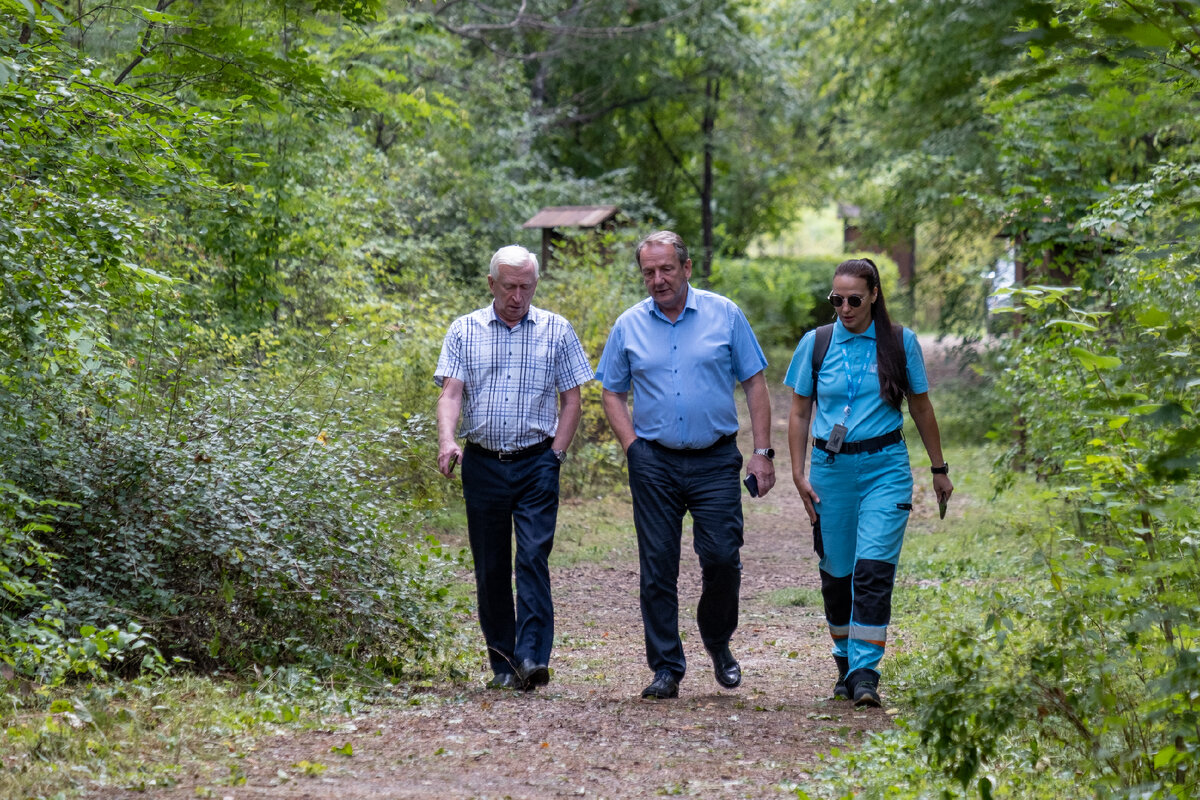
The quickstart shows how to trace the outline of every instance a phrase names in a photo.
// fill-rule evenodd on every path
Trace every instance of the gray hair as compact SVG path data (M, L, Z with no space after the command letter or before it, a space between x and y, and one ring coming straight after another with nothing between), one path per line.
M662 230L651 234L642 239L638 244L635 251L635 259L639 269L641 265L640 256L645 246L649 244L667 244L672 246L675 250L678 262L681 267L689 260L688 249L681 236L671 231Z
M519 245L510 245L498 249L491 258L489 269L489 275L494 278L498 278L498 266L503 265L520 268L532 264L534 270L534 277L538 279L539 271L538 262L535 256L525 248Z

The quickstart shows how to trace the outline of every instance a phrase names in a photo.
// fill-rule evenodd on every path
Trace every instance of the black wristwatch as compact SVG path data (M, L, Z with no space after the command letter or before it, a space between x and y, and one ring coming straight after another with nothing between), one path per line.
M762 455L766 457L771 460L773 460L775 456L775 451L771 448L760 448L752 450L754 455Z
M937 474L948 475L949 469L948 463L944 462L942 466L931 466L930 470L932 474Z

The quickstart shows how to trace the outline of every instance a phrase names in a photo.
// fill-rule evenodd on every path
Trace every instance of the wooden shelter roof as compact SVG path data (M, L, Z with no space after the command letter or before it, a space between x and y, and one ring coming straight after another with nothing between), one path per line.
M619 207L612 205L596 205L594 206L561 206L544 208L523 224L523 228L593 227L599 225L615 216Z

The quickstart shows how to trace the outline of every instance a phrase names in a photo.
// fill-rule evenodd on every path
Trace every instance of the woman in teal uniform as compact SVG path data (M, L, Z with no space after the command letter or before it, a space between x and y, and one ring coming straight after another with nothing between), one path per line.
M896 568L912 503L913 479L903 434L902 403L905 399L931 462L934 488L939 504L947 502L953 490L943 452L919 343L913 331L890 323L876 265L869 259L851 259L837 266L829 299L838 316L833 325L807 333L796 348L784 382L793 388L788 437L794 481L813 526L825 610L838 671L835 698L852 698L856 706L880 706L878 666L885 648ZM813 437L811 476L804 473L810 427Z

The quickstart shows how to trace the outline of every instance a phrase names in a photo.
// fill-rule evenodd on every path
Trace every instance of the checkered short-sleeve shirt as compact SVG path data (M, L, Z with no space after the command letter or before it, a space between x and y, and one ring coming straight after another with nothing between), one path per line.
M445 337L433 379L441 387L447 377L464 382L464 401L458 436L489 449L508 452L527 448L555 435L558 422L558 394L586 383L595 376L580 341L569 321L559 315L531 306L524 320L511 329L497 317L492 304L454 320Z

